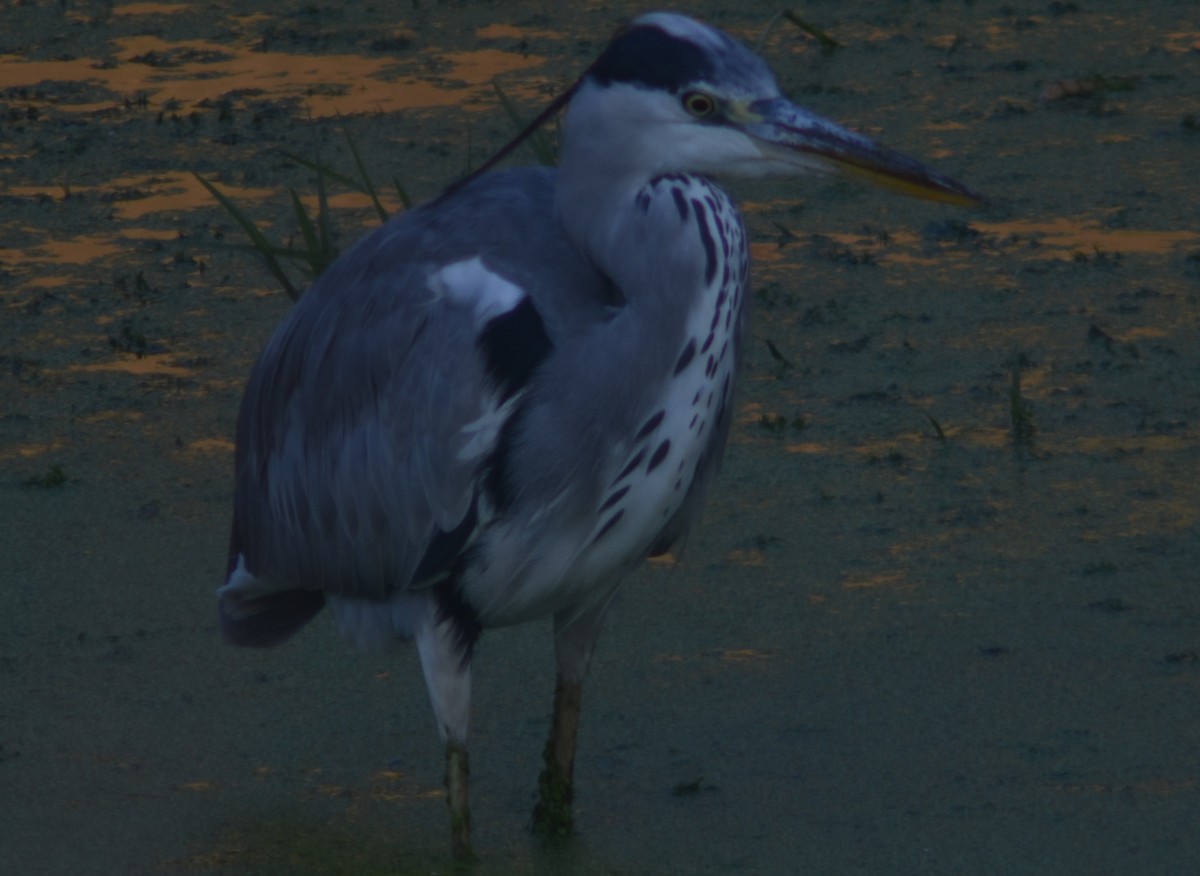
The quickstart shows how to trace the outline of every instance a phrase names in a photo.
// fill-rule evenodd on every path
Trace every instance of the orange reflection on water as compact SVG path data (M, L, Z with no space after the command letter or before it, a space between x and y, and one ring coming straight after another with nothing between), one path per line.
M186 447L190 451L200 453L233 453L235 449L234 443L226 438L202 438L190 442Z
M500 23L496 23L476 29L476 37L484 39L513 38L520 38L524 35L521 29L511 25Z
M116 219L126 221L141 219L148 214L184 211L212 206L214 200L204 187L189 173L163 173L121 177L97 186L71 185L71 192L78 194L96 194L108 200ZM276 189L237 187L221 182L220 190L239 203L271 197L277 194ZM8 193L15 196L65 201L62 188L47 186L14 186L8 189ZM164 234L147 229L139 230L122 229L122 235L129 237L150 237Z
M815 442L799 442L786 445L784 449L787 453L813 455L824 455L832 452L830 448L826 445Z
M60 450L65 446L65 442L59 437L49 442L45 443L18 445L10 445L6 447L0 447L0 461L10 461L17 458L30 459Z
M1200 30L1191 32L1180 32L1167 34L1167 43L1165 48L1169 52L1179 54L1187 54L1200 51Z
M907 577L906 573L881 571L872 574L864 575L847 574L839 585L846 590L855 590L885 588L894 588L900 586L911 588L916 585L906 581Z
M374 207L374 203L369 195L358 192L344 192L326 195L326 202L332 210L358 210L366 212L360 225L364 231L375 228L381 221ZM398 198L389 198L386 190L379 193L380 201L385 210L390 215L403 211L403 205ZM311 216L316 216L320 208L320 197L315 195L300 195L299 199Z
M773 659L775 655L771 652L753 648L726 648L718 650L718 656L724 661L736 663L760 663L765 660Z
M1051 783L1047 787L1053 791L1075 794L1126 795L1135 792L1158 797L1165 797L1183 793L1190 795L1196 791L1200 783L1194 778L1153 778L1137 781L1122 779L1111 783L1099 782Z
M22 263L44 263L83 264L122 251L123 248L112 235L88 235L62 239L45 238L36 246L29 249L18 249L0 248L0 261L10 265Z
M1084 454L1099 456L1110 456L1116 453L1126 453L1135 447L1141 452L1178 453L1194 445L1193 437L1164 434L1141 434L1137 435L1119 434L1117 435L1078 435L1071 440L1071 449Z
M163 241L176 239L180 236L178 231L162 229L138 228L123 228L120 235L125 238L137 240L156 240Z
M983 30L987 37L983 47L985 51L990 53L1007 54L1018 50L1021 46L1021 32L1012 26L1011 21L1004 18L996 18L985 22ZM1038 21L1037 16L1029 16L1028 20L1032 22Z
M732 564L745 566L760 567L766 565L766 560L764 552L757 549L736 549L729 552L726 560Z
M191 174L171 173L119 178L98 186L72 186L75 195L95 195L109 199L114 218L124 221L139 220L150 214L179 212L212 206L212 197ZM0 261L10 266L56 264L82 265L126 251L132 242L143 240L174 241L179 235L177 230L122 226L118 231L62 238L42 237L37 245L20 249L0 247ZM235 187L221 183L221 190L240 203L272 197L278 194L276 189ZM13 186L7 192L13 196L64 201L61 189L42 186ZM32 285L54 285L47 276L28 282ZM21 230L42 235L43 229L26 228Z
M150 15L159 15L172 14L184 11L192 7L191 3L182 3L176 4L149 2L142 2L115 6L111 8L111 14L121 16Z
M117 410L107 410L84 416L79 418L80 422L91 424L110 422L115 420L126 421L139 421L144 419L144 413L139 411Z
M1039 246L1021 250L1021 256L1038 259L1073 259L1079 254L1090 257L1097 254L1167 255L1180 246L1193 246L1200 242L1200 233L1190 231L1150 230L1106 227L1094 219L1059 217L1041 221L1015 220L1001 222L969 221L970 229L986 239L991 238L1002 246L981 246L980 252L1013 252L1005 243L1033 240ZM821 236L845 248L854 255L868 255L880 264L933 265L941 263L949 251L943 246L929 247L916 232L903 230L888 231L886 241L874 235L857 233L823 232ZM768 244L755 244L753 251L756 258L769 258L779 253Z
M25 289L50 288L56 288L75 281L76 278L66 275L47 275L30 279L23 284ZM9 306L23 306L27 302L21 301Z
M754 262L758 263L779 261L781 258L781 248L778 243L770 242L754 242L750 244L751 257Z
M424 107L466 104L490 92L490 84L497 75L540 66L545 58L492 49L432 55L446 69L438 71L439 84L398 73L398 59L347 54L303 55L277 51L257 51L258 42L236 45L199 41L171 42L150 34L117 38L121 62L111 67L94 58L31 61L17 55L0 55L0 81L8 87L31 87L46 82L91 82L121 95L147 95L156 105L172 99L186 106L215 100L232 91L245 89L273 98L302 98L313 117L394 111ZM69 103L50 97L59 109L85 112L109 108L116 101Z
M68 370L92 372L119 371L138 376L155 376L192 377L194 372L190 369L173 364L177 354L147 354L140 357L131 354L112 360L84 365L72 365Z
M965 122L946 120L926 123L922 126L924 130L933 131L944 131L951 130L955 131L962 130L967 130L970 126Z
M476 29L476 36L481 39L528 39L533 38L540 39L559 40L565 38L561 32L550 30L530 30L502 23L495 23Z
M971 222L972 227L981 232L1002 237L1015 236L1034 239L1044 246L1059 250L1045 252L1042 257L1051 258L1063 255L1062 251L1091 253L1095 252L1162 255L1181 245L1191 245L1200 240L1200 234L1190 231L1168 231L1106 228L1093 221L1066 217L1042 221L1015 220L1004 222Z

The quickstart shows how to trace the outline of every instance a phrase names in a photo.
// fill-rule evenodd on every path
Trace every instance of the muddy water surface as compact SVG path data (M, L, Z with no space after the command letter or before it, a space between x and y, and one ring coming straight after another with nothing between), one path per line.
M481 873L860 873L864 874L1191 873L1200 857L1200 606L1198 595L1200 215L1195 194L1200 162L1200 36L1192 3L897 3L856 0L797 8L844 45L832 54L781 21L762 48L793 98L942 167L992 196L988 209L956 211L836 182L734 183L755 240L755 314L731 452L704 524L679 558L634 574L601 644L587 692L578 769L577 838L547 849L526 834L553 684L549 630L537 625L488 635L477 662L472 791ZM512 131L491 82L530 115L587 63L632 4L265 4L217 2L7 5L0 9L0 840L3 857L28 873L448 873L440 753L413 654L359 658L324 620L277 652L226 649L217 641L212 593L223 572L235 408L251 361L288 304L268 273L230 245L244 239L190 173L216 180L277 241L298 237L288 189L315 205L312 172L283 154L316 155L351 174L351 133L390 210L402 208L392 179L422 200L501 144ZM757 42L773 10L701 1L685 8ZM342 244L378 221L365 197L333 187Z

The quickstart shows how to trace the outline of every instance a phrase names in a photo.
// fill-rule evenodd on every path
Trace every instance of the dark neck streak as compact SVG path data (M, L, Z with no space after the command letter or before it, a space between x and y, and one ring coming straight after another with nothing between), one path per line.
M603 201L577 220L571 231L601 271L608 276L622 293L626 312L624 331L645 334L640 348L660 351L663 359L678 356L684 322L718 272L722 255L721 242L711 227L711 210L706 197L696 197L696 178L678 174L667 174L643 183L610 193L591 192ZM693 200L698 200L709 221L702 228ZM712 190L705 180L705 194Z

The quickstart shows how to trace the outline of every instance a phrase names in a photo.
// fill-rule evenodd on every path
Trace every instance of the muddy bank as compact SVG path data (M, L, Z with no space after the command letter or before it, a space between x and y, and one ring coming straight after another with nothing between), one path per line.
M552 694L550 631L537 625L486 636L477 664L472 800L483 873L1185 873L1200 856L1197 558L1200 242L1195 196L1200 38L1188 4L854 4L806 6L803 14L845 45L831 54L781 22L762 47L786 91L806 105L931 161L994 198L974 213L914 203L838 181L737 184L756 249L755 312L732 449L704 524L678 563L637 572L603 637L586 695L578 770L577 839L546 850L525 833ZM296 234L288 188L314 202L312 173L283 154L320 155L350 172L349 130L391 210L402 208L392 178L421 200L502 143L512 130L490 86L493 77L530 114L590 60L630 4L379 4L364 10L296 4L274 14L235 3L7 8L0 43L0 780L0 849L28 873L207 873L446 872L440 752L413 654L359 658L324 621L278 652L238 652L217 642L212 592L223 574L234 414L249 364L288 303L258 264L225 247L241 234L189 174L215 179L280 240ZM755 42L771 12L698 2L687 8ZM343 243L378 221L362 196L335 190Z

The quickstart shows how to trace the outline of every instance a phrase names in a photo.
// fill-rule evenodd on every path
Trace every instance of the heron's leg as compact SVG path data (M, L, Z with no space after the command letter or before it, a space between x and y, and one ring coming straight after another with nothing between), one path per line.
M565 679L560 674L556 683L551 733L543 752L544 768L539 777L539 800L534 810L533 827L535 832L551 836L564 836L570 833L572 822L573 768L581 703L582 683Z
M451 834L452 852L455 858L461 860L472 860L474 856L470 841L470 816L468 795L469 775L468 752L464 745L448 742L446 748L446 767L445 782L447 790L447 801L451 819Z
M557 663L557 674L551 732L543 753L545 766L539 778L539 800L533 814L533 828L535 832L553 836L564 836L570 833L572 823L573 771L581 707L582 687L608 604L607 599L603 604L584 613L562 612L555 615L555 643Z
M421 664L441 738L446 745L446 774L447 804L450 812L452 852L459 860L472 860L474 856L470 845L469 774L467 740L471 680L469 649L465 648L451 618L438 621L432 619L417 629L416 640Z

